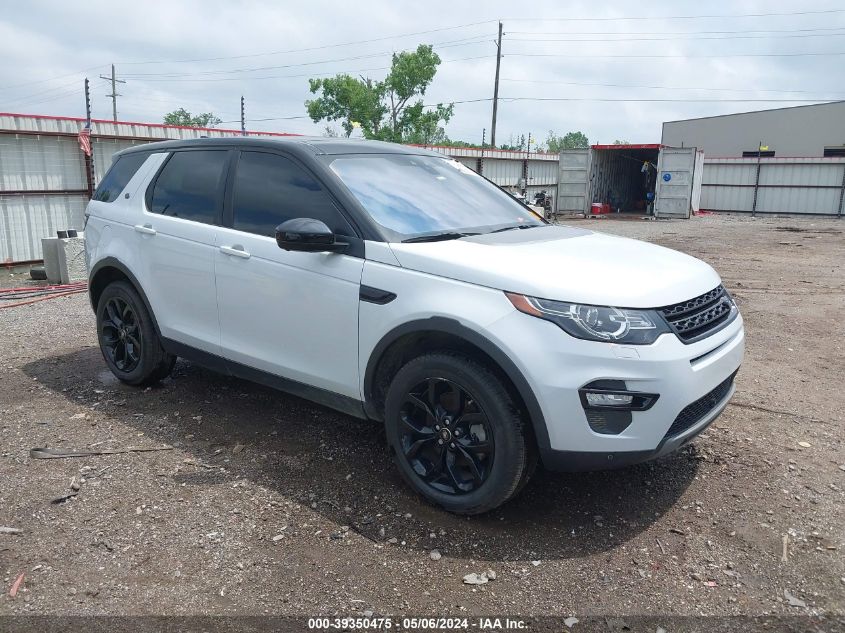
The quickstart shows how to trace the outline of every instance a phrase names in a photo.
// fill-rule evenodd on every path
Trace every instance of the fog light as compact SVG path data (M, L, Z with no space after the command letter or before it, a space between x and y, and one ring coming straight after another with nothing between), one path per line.
M588 391L585 394L588 405L595 407L629 407L633 401L633 395L629 395L609 393L597 393Z

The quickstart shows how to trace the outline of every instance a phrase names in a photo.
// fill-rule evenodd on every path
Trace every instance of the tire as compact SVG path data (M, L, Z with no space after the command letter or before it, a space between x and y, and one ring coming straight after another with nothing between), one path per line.
M451 512L468 515L488 512L512 498L527 481L536 465L536 451L528 425L502 381L487 367L459 353L439 352L424 355L410 361L397 372L388 389L385 405L386 435L399 471L413 489L432 502Z
M162 347L151 316L137 292L127 281L117 281L108 285L103 291L99 299L96 314L98 340L102 354L109 368L118 379L127 384L137 386L146 386L157 382L169 375L177 358L166 352Z
M33 266L30 270L30 275L31 279L36 280L46 280L47 278L46 271L44 266Z

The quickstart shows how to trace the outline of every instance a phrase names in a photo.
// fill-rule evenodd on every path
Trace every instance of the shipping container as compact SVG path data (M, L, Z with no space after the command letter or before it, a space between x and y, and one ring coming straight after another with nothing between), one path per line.
M655 144L595 145L587 149L563 150L560 155L559 168L558 213L589 213L593 204L609 205L612 212L643 215L652 213L658 217L689 217L690 213L698 210L701 193L701 180L703 169L703 153L693 148L670 148Z

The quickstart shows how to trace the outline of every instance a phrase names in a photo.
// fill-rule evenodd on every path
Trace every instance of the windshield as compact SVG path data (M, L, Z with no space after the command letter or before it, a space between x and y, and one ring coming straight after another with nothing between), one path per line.
M331 168L377 223L384 227L390 239L401 240L425 235L448 234L460 237L464 234L483 233L507 227L526 227L546 224L541 218L517 202L510 196L459 162L445 158L397 154L353 155L339 157L331 163Z

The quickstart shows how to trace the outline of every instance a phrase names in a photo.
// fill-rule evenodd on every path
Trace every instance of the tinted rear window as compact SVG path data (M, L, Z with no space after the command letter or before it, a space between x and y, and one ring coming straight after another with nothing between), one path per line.
M102 202L112 202L117 199L128 183L142 165L150 155L149 153L131 153L120 157L115 161L94 193L93 199Z
M228 157L227 150L177 151L167 162L155 182L151 198L151 212L209 224L217 223L222 201L222 184Z

